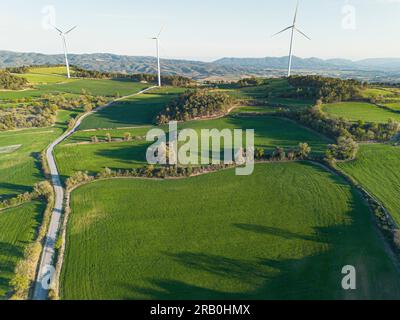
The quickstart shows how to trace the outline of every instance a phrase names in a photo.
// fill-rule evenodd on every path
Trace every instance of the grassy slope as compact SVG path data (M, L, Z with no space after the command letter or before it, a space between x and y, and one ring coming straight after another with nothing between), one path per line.
M400 298L399 281L373 230L368 210L354 191L340 179L318 168L307 164L292 163L257 165L255 175L237 178L231 170L184 180L153 181L137 180L110 180L87 185L75 191L72 197L72 208L67 235L67 248L61 280L63 299L271 299ZM354 265L358 272L358 291L348 292L341 289L341 268L349 264Z
M69 111L59 111L57 123L54 127L14 131L0 132L0 147L5 147L15 145L22 145L19 149L13 152L5 154L0 154L0 200L6 198L31 190L33 185L39 181L44 180L41 170L41 166L39 156L42 151L66 129L66 123L70 116L75 114L75 112Z
M39 202L31 202L20 207L4 211L0 211L0 300L5 298L5 294L11 289L9 283L13 276L14 270L18 260L22 258L27 244L34 240L37 229L41 221L41 217L44 210L45 205Z
M107 131L91 132L80 132L75 134L63 145L57 147L56 152L57 163L59 164L60 171L64 177L69 176L76 171L84 171L88 170L92 174L100 171L105 167L116 169L129 169L135 167L143 167L146 163L146 149L150 144L143 140L124 143L119 142L84 145L69 145L70 142L85 141L89 141L91 136L95 135L103 139ZM200 129L255 129L255 143L257 147L269 148L271 152L274 147L279 146L287 148L297 146L299 142L309 142L315 153L322 153L326 150L326 146L330 141L322 137L287 120L273 117L267 117L249 118L224 118L206 121L195 121L184 123L179 127L193 129L200 133ZM149 128L117 130L109 131L114 138L121 138L125 132L131 132L132 136L142 135L146 135Z
M369 145L362 145L359 152L356 160L351 162L338 164L340 168L352 176L368 190L381 200L400 225L400 174L399 170L400 164L400 148L382 144L371 144Z
M30 97L35 98L40 97L44 94L57 93L80 94L84 90L93 95L109 96L126 95L139 91L149 86L149 84L145 84L124 80L107 80L85 79L66 79L63 68L36 68L38 69L33 69L27 74L17 75L19 76L27 78L33 87L29 90L17 91L0 91L0 100L5 99L13 99L26 98Z
M156 91L154 94L145 94L133 97L114 104L110 107L106 108L95 114L90 116L84 120L80 128L82 130L101 128L112 128L136 126L153 124L156 116L165 106L168 102L176 96L176 90L169 94ZM183 91L184 89L179 90Z
M351 121L362 120L368 122L378 122L383 123L387 122L391 118L400 121L400 113L392 112L368 103L352 102L344 102L340 103L329 104L324 106L324 111L333 116L338 117L342 117Z

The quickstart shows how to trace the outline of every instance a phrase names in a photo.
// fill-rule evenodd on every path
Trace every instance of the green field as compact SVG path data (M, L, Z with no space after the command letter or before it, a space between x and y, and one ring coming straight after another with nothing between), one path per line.
M338 164L339 167L358 181L365 188L379 199L385 205L396 221L400 224L400 174L399 170L400 166L400 147L395 147L390 145L380 144L369 144L367 145L361 145L360 150L357 156L357 160L351 162Z
M394 111L399 112L400 112L400 102L394 102L390 103L386 103L383 105Z
M0 153L0 201L24 192L31 191L33 185L37 182L44 180L41 170L41 166L39 157L41 152L66 129L66 123L71 116L76 114L76 112L70 111L59 111L57 122L54 127L31 129L14 131L0 132L0 146L3 150L12 146L20 146L12 152Z
M65 83L54 84L44 85L39 85L38 88L43 92L58 92L65 93L80 94L84 90L90 94L96 96L108 96L106 97L123 96L128 95L139 91L150 86L147 84L141 84L141 83L123 80L106 80L84 79L78 79Z
M160 113L169 101L177 95L174 93L165 94L163 93L159 93L157 94L145 94L132 97L123 101L118 102L109 107L102 110L97 113L90 116L84 120L80 128L81 130L94 129L102 129L125 127L147 125L153 124L158 113Z
M129 142L118 142L83 145L70 144L74 142L90 141L90 137L95 135L100 139L104 139L106 132L108 132L115 138L122 138L125 132L129 132L134 136L145 136L149 128L139 128L137 129L129 129L119 130L86 132L78 131L62 145L56 147L56 157L59 168L64 178L69 176L78 171L88 171L93 174L98 172L107 167L113 169L129 169L138 167L142 167L146 165L146 150L151 143L147 143L145 140ZM188 128L193 129L200 133L201 129L255 129L255 143L256 147L268 148L270 152L277 146L288 148L295 148L301 142L305 142L309 143L313 150L314 154L323 154L327 146L331 141L286 119L274 117L263 116L263 117L236 118L228 117L214 120L200 121L193 121L181 124L180 129Z
M385 123L391 118L395 120L400 121L400 114L383 108L378 107L372 104L359 102L345 102L341 103L328 104L323 106L323 110L332 116L337 117L341 117L350 121L356 121L361 120L366 122L370 122Z
M388 259L372 225L370 213L358 195L342 180L319 168L307 164L259 164L252 176L238 177L230 170L188 179L159 181L124 179L92 183L74 191L72 195L72 212L69 222L65 260L61 278L61 295L63 299L314 299L376 299L400 297L399 278ZM352 292L341 290L342 266L355 265L358 272L358 289Z
M65 67L52 67L50 68L33 68L26 74L17 74L19 76L27 78L30 83L31 87L30 89L18 91L0 91L0 100L30 98L38 98L45 94L55 94L59 93L74 94L81 94L83 90L92 95L97 96L103 96L112 97L128 95L139 91L150 86L149 84L144 84L127 80L119 80L75 79L67 79ZM72 69L72 77L74 73Z
M40 224L45 205L39 202L32 202L16 208L10 209L4 211L0 211L0 300L6 298L5 295L10 291L10 285L9 283L13 276L15 267L17 263L23 256L25 248L29 243L33 241L36 235L36 231Z

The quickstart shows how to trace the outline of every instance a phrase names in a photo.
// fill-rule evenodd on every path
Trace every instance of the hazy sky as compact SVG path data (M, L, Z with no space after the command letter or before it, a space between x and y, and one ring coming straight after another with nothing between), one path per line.
M287 55L290 34L286 33L271 39L272 34L290 25L293 18L296 0L111 0L0 0L0 50L58 53L62 51L61 42L56 32L47 28L47 21L55 19L57 26L67 29L77 24L78 28L69 36L69 48L71 53L82 53L105 52L132 55L155 55L154 43L148 38L157 33L162 25L166 26L162 38L162 54L164 58L176 58L210 60L222 57L258 57ZM400 57L400 0L301 0L297 26L312 38L311 42L297 35L295 45L295 55L303 57L340 58L359 59L373 57Z

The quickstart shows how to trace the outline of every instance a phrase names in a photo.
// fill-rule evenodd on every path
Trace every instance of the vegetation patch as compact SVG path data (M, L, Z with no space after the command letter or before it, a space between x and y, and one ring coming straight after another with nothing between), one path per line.
M20 90L24 89L28 87L28 83L27 79L20 77L15 76L13 75L9 72L8 71L0 70L0 89L7 90Z
M198 90L194 91L189 91L182 94L170 102L162 112L158 115L156 120L158 124L165 124L171 121L187 121L193 119L220 116L226 114L233 105L234 101L227 94L216 92L211 92L207 90Z

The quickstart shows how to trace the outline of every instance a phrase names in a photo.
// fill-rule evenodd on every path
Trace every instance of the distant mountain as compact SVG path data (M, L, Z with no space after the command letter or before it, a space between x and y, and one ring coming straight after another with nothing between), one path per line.
M284 76L288 61L288 57L267 57L265 58L223 58L213 62L207 62L166 59L162 60L163 73L171 75L182 75L196 79L231 79L252 76ZM400 59L396 58L380 59L367 59L359 61L354 61L343 59L333 59L325 60L317 58L305 58L293 57L293 71L302 74L321 74L346 78L355 78L372 81L395 81L400 82ZM94 54L70 54L70 63L86 69L127 73L156 73L156 59L152 57L140 56L127 56L104 53L96 53ZM0 68L28 65L60 64L64 63L64 55L48 55L37 53L20 53L8 51L0 51Z

